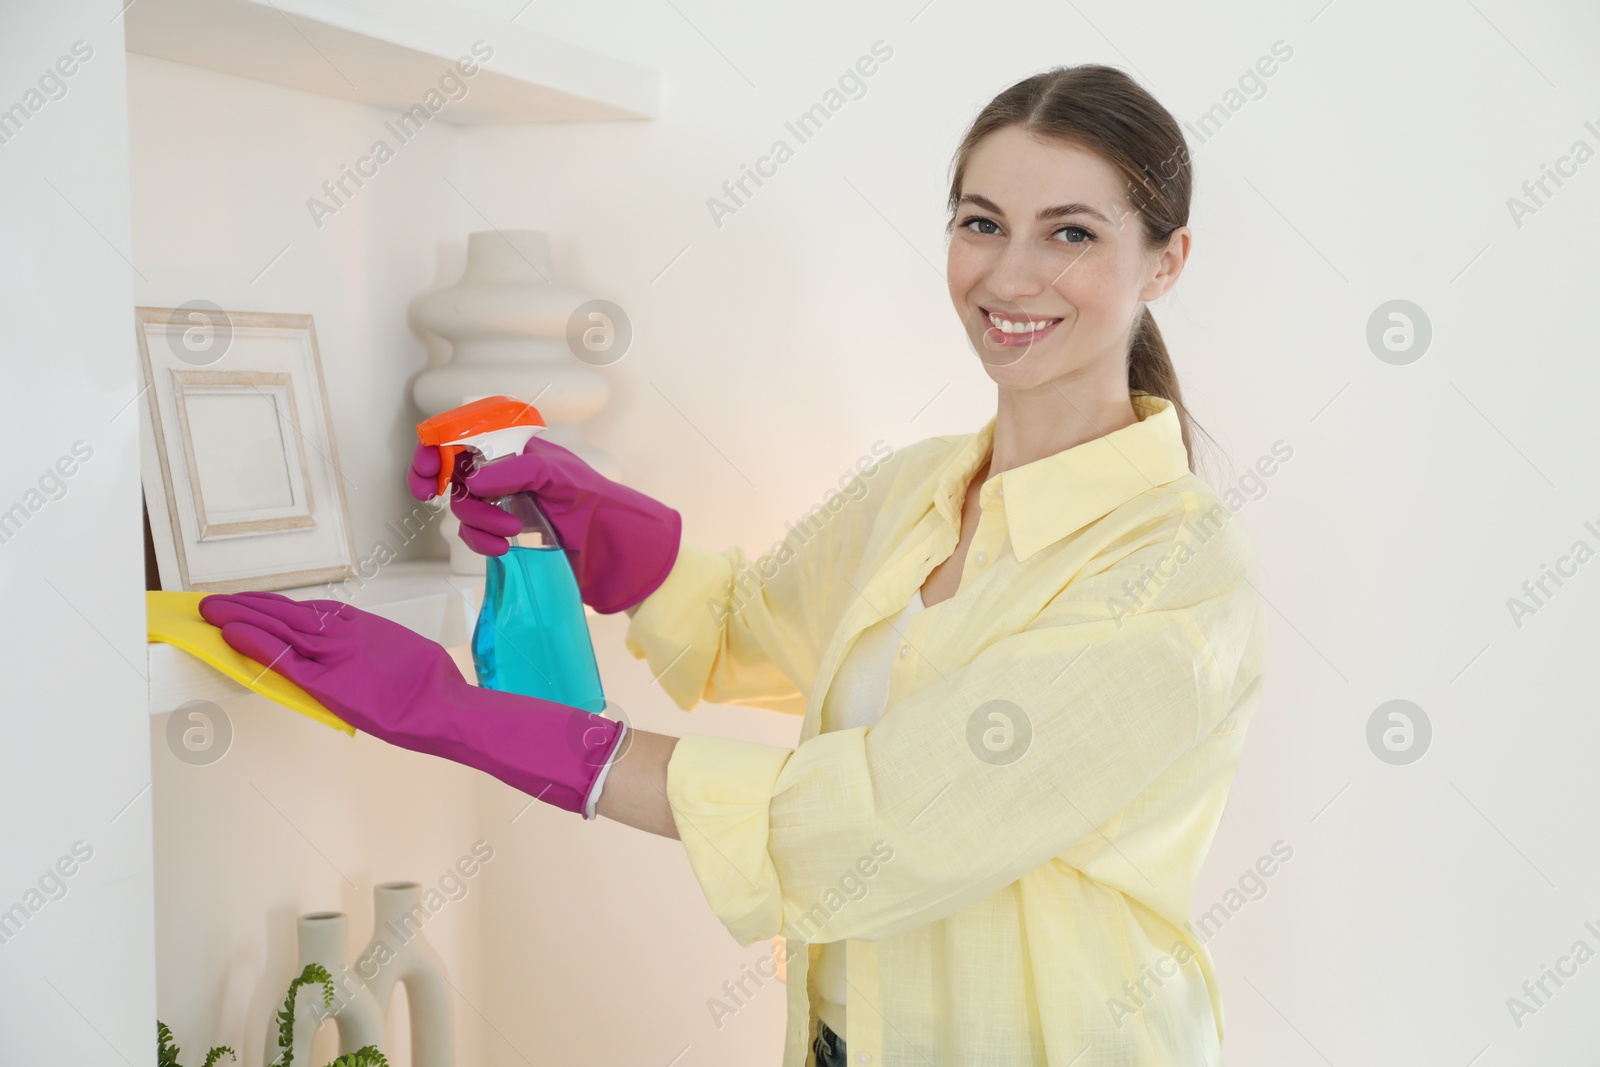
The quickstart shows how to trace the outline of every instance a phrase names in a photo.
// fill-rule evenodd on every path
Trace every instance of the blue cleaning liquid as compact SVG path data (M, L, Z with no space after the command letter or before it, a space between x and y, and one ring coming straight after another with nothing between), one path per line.
M487 556L485 594L472 639L474 666L481 686L563 703L593 713L603 713L606 705L578 585L562 548L554 545L528 547L513 544L504 556Z

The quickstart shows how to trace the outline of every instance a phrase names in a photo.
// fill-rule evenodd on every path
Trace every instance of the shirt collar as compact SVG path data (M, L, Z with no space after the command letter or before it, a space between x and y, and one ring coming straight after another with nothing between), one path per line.
M997 504L1004 508L1013 552L1019 561L1105 515L1142 492L1190 473L1176 408L1172 401L1133 389L1129 393L1139 421L1073 447L997 474L984 483L979 501L985 509ZM958 448L941 473L934 495L934 506L945 520L958 528L968 483L989 457L997 416L993 417Z

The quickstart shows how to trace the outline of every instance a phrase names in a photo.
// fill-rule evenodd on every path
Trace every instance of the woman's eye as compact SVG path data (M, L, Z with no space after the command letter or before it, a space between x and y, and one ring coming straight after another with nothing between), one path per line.
M993 235L1000 232L999 224L995 220L981 216L972 216L962 222L961 227L978 234ZM1054 231L1054 235L1066 233L1070 235L1063 242L1072 245L1082 245L1097 239L1095 233L1080 226L1070 225L1061 227Z

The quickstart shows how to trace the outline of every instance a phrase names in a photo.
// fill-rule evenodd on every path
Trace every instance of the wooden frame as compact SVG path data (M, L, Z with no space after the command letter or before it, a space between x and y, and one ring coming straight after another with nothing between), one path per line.
M190 423L188 399L192 396L255 393L273 400L280 396L290 424L298 429L300 422L294 396L292 375L280 372L192 371L171 370L185 460L190 473L198 471L201 457L194 444ZM283 514L228 520L218 518L205 506L203 478L191 477L201 540L315 526L314 494L304 449L297 434L286 438L298 462L289 465L289 472L299 475L291 485L293 499L299 501ZM267 386L272 392L264 392L261 386Z
M220 592L281 589L343 580L354 575L354 542L312 317L308 315L214 311L229 333L220 353L200 361L189 356L175 339L192 330L190 309L137 307L136 333L143 376L141 469L162 588Z

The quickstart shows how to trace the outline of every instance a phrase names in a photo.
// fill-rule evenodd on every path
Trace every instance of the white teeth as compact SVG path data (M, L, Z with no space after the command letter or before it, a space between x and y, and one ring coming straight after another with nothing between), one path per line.
M992 325L1008 334L1029 333L1054 324L1060 320L1055 319L1042 321L1020 322L1005 319L996 314L991 312L988 317Z

